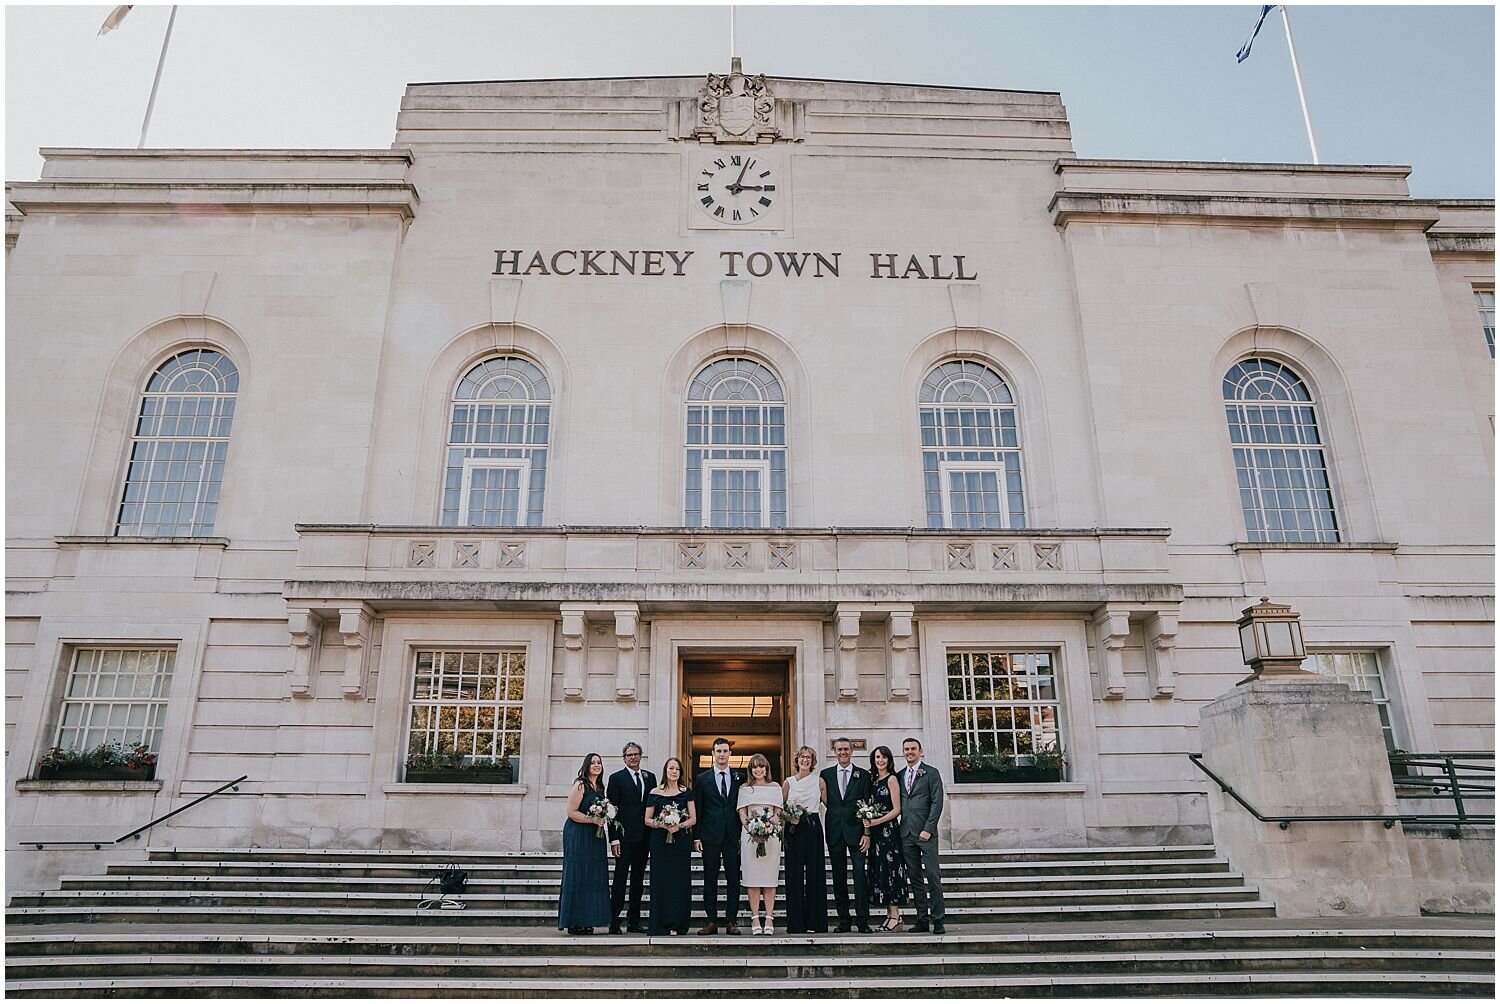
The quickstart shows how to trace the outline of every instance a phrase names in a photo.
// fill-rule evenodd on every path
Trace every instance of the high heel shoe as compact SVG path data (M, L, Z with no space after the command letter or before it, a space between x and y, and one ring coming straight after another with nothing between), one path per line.
M905 930L905 925L903 920L895 918L888 918L886 922L882 924L880 929L885 932L892 933L900 932Z
M751 935L762 935L762 929L758 919L752 919L751 926Z

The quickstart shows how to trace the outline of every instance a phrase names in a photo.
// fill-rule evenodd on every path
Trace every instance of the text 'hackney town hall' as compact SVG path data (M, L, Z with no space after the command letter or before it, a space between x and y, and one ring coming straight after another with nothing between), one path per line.
M411 85L389 150L47 149L41 179L7 186L7 842L103 836L246 774L239 794L156 827L150 844L555 850L580 757L640 742L651 770L675 753L697 773L717 735L732 739L736 766L763 752L781 778L796 747L853 738L858 759L914 735L950 790L940 829L947 847L1211 843L1207 777L1193 768L1200 709L1246 676L1235 621L1264 595L1300 613L1309 668L1372 695L1391 749L1493 751L1494 202L1411 198L1405 167L1079 160L1059 94L724 75ZM37 770L49 750L113 742L156 754L140 780L57 791ZM45 867L36 856L11 862L16 883ZM464 764L474 783L432 777Z

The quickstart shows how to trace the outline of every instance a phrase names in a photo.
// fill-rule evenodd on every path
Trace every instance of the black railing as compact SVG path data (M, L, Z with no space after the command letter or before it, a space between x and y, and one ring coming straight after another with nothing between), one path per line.
M1448 814L1420 813L1316 815L1266 815L1253 806L1202 762L1203 754L1189 752L1188 758L1229 796L1259 821L1278 824L1285 831L1292 823L1323 822L1380 822L1389 830L1397 822L1453 825L1452 838L1461 837L1463 825L1495 825L1495 813L1477 814L1468 811L1464 798L1494 800L1494 753L1413 754L1391 754L1393 778L1398 785L1408 786L1408 781L1429 788L1432 794L1400 797L1452 798L1455 812ZM1406 771L1411 767L1441 771L1433 774L1411 774Z
M248 779L248 775L244 775L179 807L111 841L57 841L51 840L25 842L39 851L48 846L58 847L65 846L90 846L97 851L107 845L113 846L131 838L139 840L141 834L158 824L191 808L212 797L230 789L238 790L240 784Z

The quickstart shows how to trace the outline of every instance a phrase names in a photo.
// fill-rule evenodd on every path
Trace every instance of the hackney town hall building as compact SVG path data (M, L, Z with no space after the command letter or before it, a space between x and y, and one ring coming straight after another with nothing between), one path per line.
M671 754L702 766L715 736L730 737L737 765L762 752L781 778L795 749L850 736L858 758L914 735L949 788L942 837L955 847L1209 843L1208 780L1193 767L1200 709L1245 676L1235 620L1263 595L1300 613L1309 668L1372 694L1391 749L1493 750L1494 202L1411 198L1406 167L1080 160L1059 94L726 75L410 85L390 150L47 149L41 179L7 186L6 736L8 841L107 837L244 775L238 794L156 826L151 844L552 850L581 755L639 742L653 771ZM115 779L65 777L66 752L113 744L126 754ZM23 883L53 865L36 856L12 863Z

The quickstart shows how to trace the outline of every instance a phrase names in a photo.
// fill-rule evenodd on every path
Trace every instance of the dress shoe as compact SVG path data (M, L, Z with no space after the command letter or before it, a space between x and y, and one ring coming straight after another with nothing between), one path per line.
M847 923L841 923L834 929L834 933L840 933L838 934L849 933L852 931L852 926Z
M611 924L609 928L609 935L619 935L623 932L619 924Z
M726 926L725 933L728 935L738 935L742 932L735 924L731 923Z
M930 930L927 920L917 920L910 928L911 933L926 933Z
M644 934L648 933L648 928L643 925L638 923L628 925L626 929L629 933L638 934Z
M716 923L710 921L701 928L698 933L700 935L714 935L719 931Z
M869 934L873 933L873 928L867 924L863 924L858 927L859 934Z
M939 935L945 934L945 925L941 922L934 922L932 929L932 933Z

